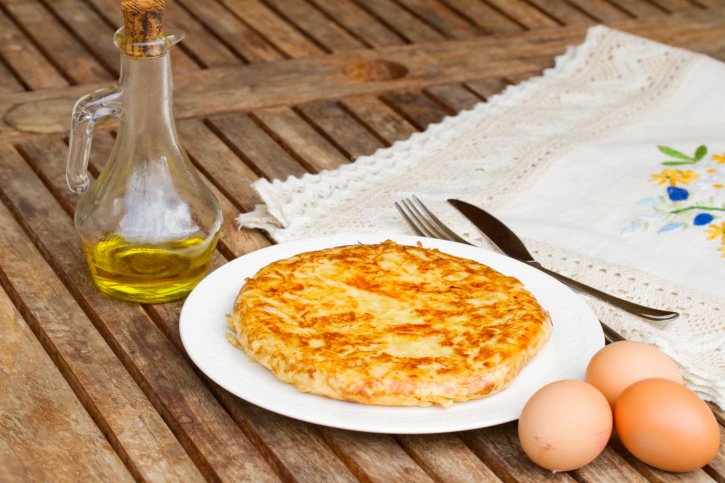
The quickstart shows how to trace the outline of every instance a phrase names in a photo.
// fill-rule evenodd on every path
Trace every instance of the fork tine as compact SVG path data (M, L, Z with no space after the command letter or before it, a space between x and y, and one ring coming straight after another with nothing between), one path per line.
M422 225L429 237L441 239L450 241L450 238L433 223L410 199L405 199L404 202L410 213L414 215L420 225Z
M428 221L426 220L412 203L409 199L404 199L400 201L407 211L408 215L412 218L421 232L423 232L423 236L434 238L439 238L438 233L431 229Z
M394 204L404 218L408 224L418 236L422 236L425 237L426 235L418 226L417 222L412 219L398 202L395 202Z
M448 235L444 238L461 243L473 245L461 237L451 230L434 215L414 194L412 197L415 201L425 212L435 224L437 229L438 229Z

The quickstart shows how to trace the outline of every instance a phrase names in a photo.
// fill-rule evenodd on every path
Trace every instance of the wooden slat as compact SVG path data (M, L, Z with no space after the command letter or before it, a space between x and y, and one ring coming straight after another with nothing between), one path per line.
M304 36L290 24L282 19L266 6L258 0L220 0L229 10L233 12L248 25L253 26L254 30L288 57L302 57L323 53L322 49Z
M284 56L279 52L247 24L237 18L215 0L175 0L187 9L194 17L202 22L248 62L253 63L280 59ZM204 61L204 55L200 53L200 60Z
M448 483L466 483L501 482L499 478L475 456L471 450L463 444L459 438L452 434L436 434L434 435L400 435L396 438L421 468L436 481L442 481Z
M29 321L62 370L98 425L136 477L148 481L203 481L201 475L169 429L64 286L4 208L0 205L0 267L17 298L21 299Z
M504 33L519 32L523 30L521 26L485 3L478 1L471 2L470 0L445 0L445 2L459 13L469 19L485 31L491 33Z
M197 160L198 166L208 178L212 180L221 191L243 211L252 211L256 204L262 203L261 199L248 185L260 178L243 161L236 156L232 150L217 137L199 120L191 119L182 121L177 124L180 136L185 142L185 146L190 156Z
M384 146L391 146L395 141L408 139L415 132L417 132L416 128L377 97L372 95L365 95L345 98L340 101L340 105L346 109L360 124L366 126Z
M2 4L13 20L17 24L42 47L44 53L51 61L55 67L63 72L76 84L114 79L114 75L107 71L58 21L49 11L36 0L0 0L0 4Z
M123 16L120 7L119 2L115 0L84 0L90 4L101 17L103 17L114 31L123 26ZM193 60L183 51L184 47L176 47L171 50L172 71L177 72L181 72L187 70L194 70L199 69L200 64ZM171 2L167 2L167 25L176 26L176 12L180 8ZM108 43L107 38L100 42Z
M288 176L301 176L309 171L291 156L246 114L233 114L229 115L212 116L210 120L217 132L233 149L243 159L258 172L262 174L269 179L279 179L286 180Z
M461 437L468 447L500 478L504 481L537 482L547 482L554 481L574 483L574 479L566 473L558 473L554 474L532 462L525 454L518 440L516 422L484 429L460 433Z
M707 474L718 482L725 481L725 428L720 425L720 447L718 452L715 456L704 469Z
M113 450L95 425L9 299L5 291L0 287L0 333L2 337L2 350L0 354L0 388L3 396L0 400L0 473L5 482L50 481L134 481ZM0 224L4 225L10 216L4 206L0 205Z
M315 130L290 108L286 107L280 107L256 111L252 114L258 121L266 126L268 132L272 132L274 139L292 153L314 172L319 172L323 170L332 170L349 161L345 156Z
M395 3L391 0L357 0L359 4L408 41L415 43L436 41L446 39L443 35Z
M36 240L39 247L52 261L54 268L69 286L106 340L165 421L205 477L258 481L277 481L275 475L252 444L209 392L182 357L139 306L115 301L100 294L93 285L72 220L59 207L53 198L18 154L11 147L0 147L0 174L6 181L3 185L4 196Z
M400 45L406 43L402 38L366 11L359 7L351 0L308 0L322 10L337 22L368 45L375 48L392 45Z
M436 86L428 88L424 91L436 99L438 103L445 106L450 114L455 114L463 110L472 109L477 103L482 102L482 98L476 95L471 91L460 85L452 84L453 85Z
M595 19L602 22L609 22L627 19L631 17L625 12L604 0L569 0L570 2Z
M459 39L470 38L480 35L481 31L463 17L436 0L398 0L400 4L404 6L426 22L428 24L434 27L448 38Z
M23 85L19 81L3 62L0 61L0 95L5 95L24 91L25 89Z
M659 6L665 10L669 12L677 12L688 9L698 8L700 6L687 0L650 0L655 4Z
M646 0L607 0L635 18L660 16L661 15L665 15L665 11Z
M587 465L570 473L579 482L608 482L615 483L624 482L645 483L649 480L632 467L610 447L606 447L600 455L593 461Z
M325 134L327 138L351 160L361 156L370 155L383 145L358 123L348 115L333 101L322 101L299 106L299 112L310 122L319 127Z
M486 0L492 5L528 29L536 29L559 26L556 21L522 0Z
M308 37L312 38L330 52L334 52L364 48L364 44L326 17L310 4L302 0L267 0L268 4L274 8L282 16L302 30Z
M429 124L441 122L448 114L443 108L439 106L422 94L417 92L407 92L403 93L393 93L382 96L387 102L417 128L422 131L426 129Z
M27 86L34 90L48 88L67 86L68 82L63 77L18 28L4 13L0 10L0 54Z
M319 100L395 90L409 90L434 85L465 82L482 78L512 76L522 72L540 71L552 64L554 56L563 53L567 46L581 43L585 39L586 27L563 27L522 33L480 37L475 39L357 51L278 62L182 73L175 76L175 104L177 117L203 116L210 113L257 109L283 105L293 105ZM37 133L68 132L71 108L78 97L103 84L49 91L29 92L0 97L0 141L16 141L32 137ZM689 11L652 19L622 22L615 25L619 29L701 52L725 56L725 7L711 10ZM344 66L382 58L406 67L408 74L393 80L377 82L367 82L345 75Z
M478 95L484 99L487 99L492 96L501 93L509 84L502 79L491 78L487 79L483 79L473 80L466 83L466 86Z
M595 23L595 20L587 15L564 0L527 0L548 15L564 25L590 25Z
M346 431L337 429L320 427L319 431L327 443L345 463L352 472L359 480L374 483L393 483L412 482L421 483L433 481L395 441L391 436L386 435Z

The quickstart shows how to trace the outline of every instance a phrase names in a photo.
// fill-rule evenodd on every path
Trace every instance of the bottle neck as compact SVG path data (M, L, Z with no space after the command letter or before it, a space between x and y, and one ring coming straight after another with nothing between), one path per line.
M173 102L173 85L170 59L170 55L167 53L161 56L152 58L137 58L121 55L121 73L119 81L119 86L122 91L124 115L122 121L122 125L136 132L157 132L162 125L174 129Z

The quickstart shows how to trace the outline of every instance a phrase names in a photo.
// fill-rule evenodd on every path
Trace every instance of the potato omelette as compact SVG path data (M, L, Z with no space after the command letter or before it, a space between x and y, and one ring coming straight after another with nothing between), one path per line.
M428 406L435 404L447 407L453 403L486 397L507 387L528 362L548 341L552 328L550 316L516 278L506 276L480 263L423 247L402 245L387 241L380 244L345 246L304 253L272 263L259 271L241 288L228 323L237 335L228 334L229 340L251 358L270 370L281 380L295 385L299 390L340 400L379 405Z

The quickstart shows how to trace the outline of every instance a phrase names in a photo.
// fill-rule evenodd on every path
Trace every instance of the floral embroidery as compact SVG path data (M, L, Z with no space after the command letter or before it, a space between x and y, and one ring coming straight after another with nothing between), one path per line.
M714 155L708 160L704 159L708 152L705 145L698 147L692 157L666 146L658 146L659 151L673 158L660 164L669 167L656 174L651 175L650 182L657 182L657 186L667 185L661 195L640 200L638 203L649 208L649 212L644 213L632 221L630 225L622 230L622 235L630 235L637 232L649 229L651 224L659 225L658 233L665 233L688 229L691 225L705 228L704 233L709 241L719 239L722 246L716 249L722 253L725 259L725 221L718 221L725 218L725 171L716 168L721 164L725 164L725 155ZM692 167L687 170L684 166Z
M690 170L684 172L680 170L665 170L660 174L655 174L650 181L659 181L659 186L669 181L671 187L675 187L677 182L680 182L684 184L689 184L694 179L698 179L701 175L694 173Z

